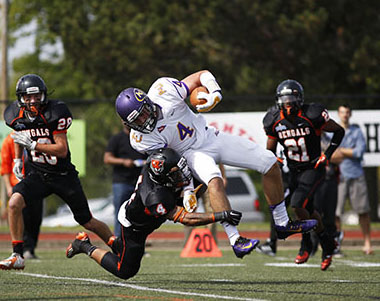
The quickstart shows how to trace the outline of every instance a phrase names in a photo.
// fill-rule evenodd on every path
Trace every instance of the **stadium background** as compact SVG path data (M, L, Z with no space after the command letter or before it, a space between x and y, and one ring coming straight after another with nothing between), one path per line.
M260 1L241 0L228 2L217 0L197 0L186 2L156 0L138 1L95 0L83 1L67 0L63 6L61 1L21 0L2 1L2 37L6 33L7 47L2 47L2 53L27 34L34 37L33 45L21 45L31 51L6 63L9 70L6 78L2 75L1 98L1 109L14 98L14 89L17 78L26 73L37 73L44 78L52 97L66 101L76 118L86 121L86 175L81 179L89 198L108 195L110 188L110 169L102 163L103 151L109 137L120 129L120 123L114 112L114 99L121 90L128 86L137 86L146 90L157 77L166 75L182 78L196 70L209 69L214 73L223 89L224 100L215 108L214 112L237 112L264 111L274 103L274 93L276 85L285 78L295 78L304 85L306 102L323 102L331 112L340 104L347 103L355 109L380 109L380 39L378 35L380 27L380 2L371 0L364 4L352 1L280 1L276 0ZM379 197L379 168L372 167L366 169L372 205L377 205ZM32 22L36 24L32 32L21 31ZM47 209L49 213L56 207L55 201L50 201ZM255 182L258 186L261 178L252 172ZM372 220L378 220L377 211L372 210Z

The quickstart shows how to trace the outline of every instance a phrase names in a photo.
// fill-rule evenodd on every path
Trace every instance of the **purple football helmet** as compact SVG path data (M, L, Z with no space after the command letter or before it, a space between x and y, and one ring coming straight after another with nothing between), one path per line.
M149 133L153 131L157 122L157 114L156 107L152 101L149 98L146 93L139 89L135 88L129 88L122 91L118 96L115 104L117 112L126 125L133 129L143 133Z

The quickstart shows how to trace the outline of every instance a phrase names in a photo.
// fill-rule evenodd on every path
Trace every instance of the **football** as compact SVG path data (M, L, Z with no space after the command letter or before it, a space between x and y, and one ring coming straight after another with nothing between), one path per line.
M196 106L202 104L206 103L206 99L198 99L197 96L199 92L202 92L209 93L206 87L202 86L198 86L200 87L195 88L192 92L190 96L190 102L193 107L196 108Z

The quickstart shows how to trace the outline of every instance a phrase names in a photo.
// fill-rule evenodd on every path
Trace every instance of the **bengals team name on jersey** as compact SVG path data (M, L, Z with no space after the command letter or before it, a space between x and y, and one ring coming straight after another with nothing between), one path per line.
M29 136L32 137L38 137L49 136L50 134L50 132L48 128L42 128L38 129L38 128L36 129L30 129L24 130L21 132L25 132L29 133Z
M304 128L290 129L278 132L278 135L280 139L284 139L294 137L296 137L310 135L310 129L311 128L308 127Z

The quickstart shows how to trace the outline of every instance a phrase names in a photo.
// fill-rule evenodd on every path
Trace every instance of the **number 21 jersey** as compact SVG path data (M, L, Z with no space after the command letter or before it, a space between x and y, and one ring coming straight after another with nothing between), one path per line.
M269 109L263 120L265 132L268 137L276 140L284 147L284 151L288 164L289 168L304 169L311 168L315 162L312 161L321 156L321 132L324 125L329 121L329 115L327 110L320 104L304 104L292 122L286 119L282 111L276 108Z

